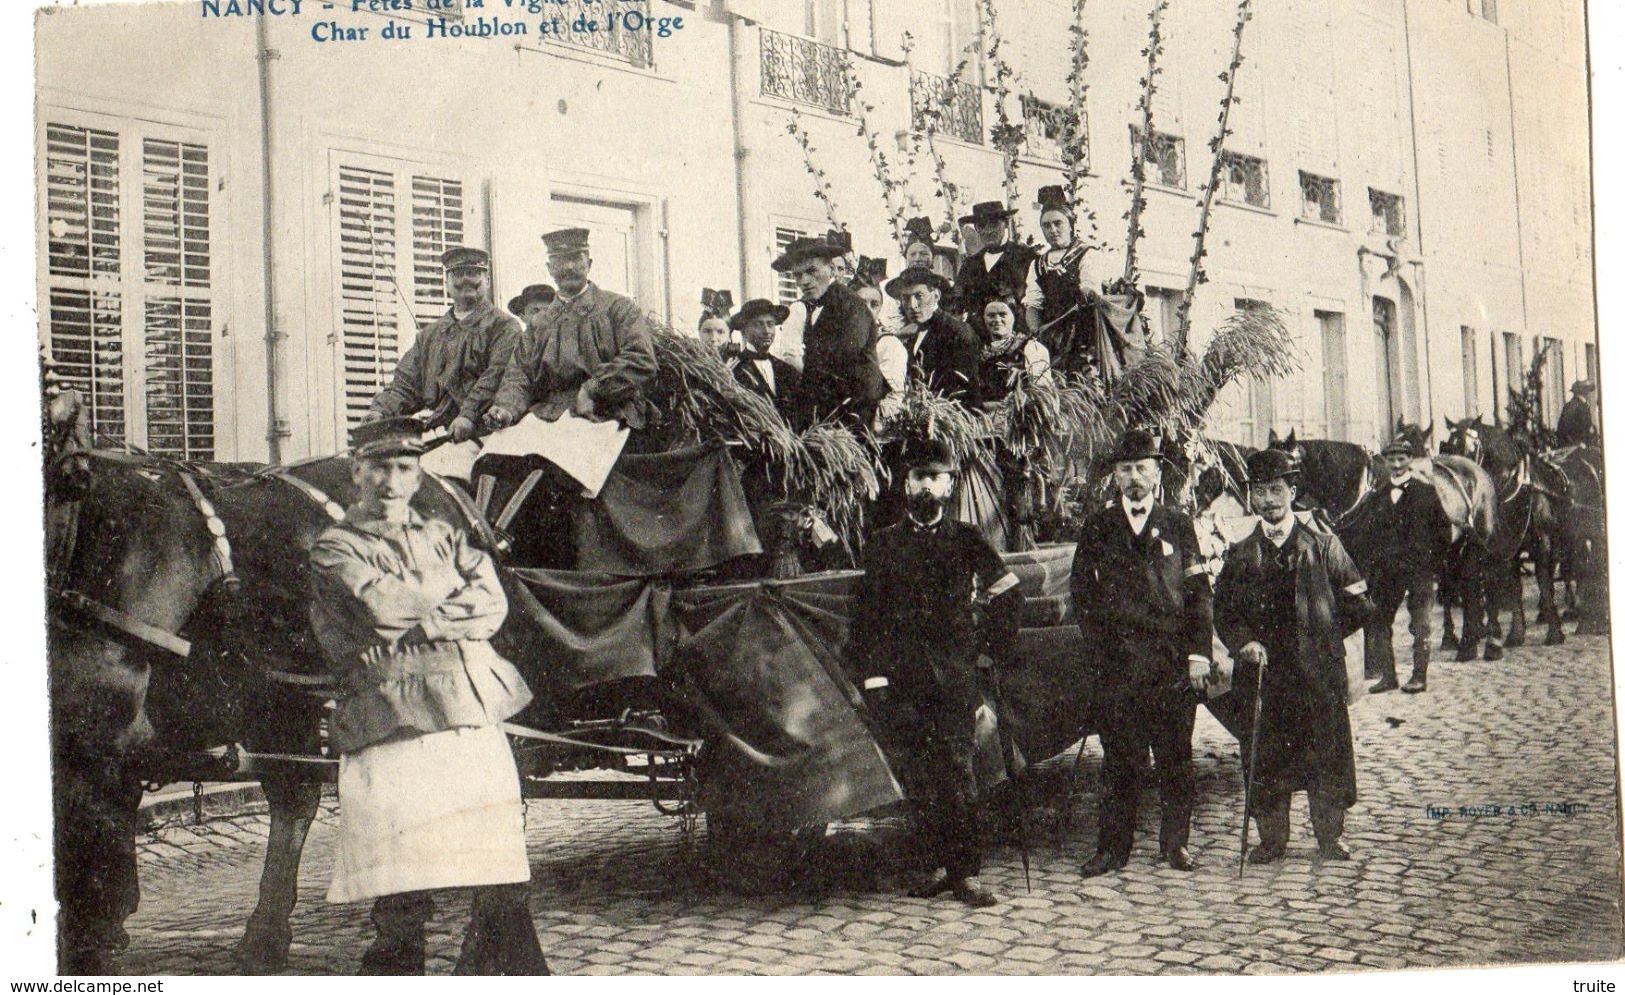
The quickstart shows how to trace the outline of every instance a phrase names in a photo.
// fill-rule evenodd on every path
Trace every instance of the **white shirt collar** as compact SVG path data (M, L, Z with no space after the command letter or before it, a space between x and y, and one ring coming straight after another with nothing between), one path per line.
M1282 547L1290 537L1295 525L1294 517L1290 514L1278 525L1273 525L1266 521L1261 521L1261 527L1267 540L1271 542L1278 548Z
M1152 498L1147 498L1140 502L1132 502L1125 496L1121 496L1120 502L1131 528L1136 535L1140 534L1148 518L1149 511L1153 503ZM1137 516L1132 511L1137 508L1143 509L1143 513Z
M1390 488L1398 488L1403 486L1411 480L1413 475L1411 471L1406 471L1404 474L1390 478Z

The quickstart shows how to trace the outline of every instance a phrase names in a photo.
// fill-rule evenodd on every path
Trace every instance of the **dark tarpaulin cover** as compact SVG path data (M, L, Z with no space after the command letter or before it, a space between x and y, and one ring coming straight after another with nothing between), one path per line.
M498 638L497 649L519 665L528 682L541 684L534 688L538 696L570 694L592 686L625 679L654 677L669 649L664 644L670 633L668 624L670 586L608 575L536 569L504 569L511 618Z
M630 576L658 576L709 569L738 556L758 554L762 551L734 462L724 447L694 447L655 454L623 454L596 500L580 502L575 527L577 566L580 571Z

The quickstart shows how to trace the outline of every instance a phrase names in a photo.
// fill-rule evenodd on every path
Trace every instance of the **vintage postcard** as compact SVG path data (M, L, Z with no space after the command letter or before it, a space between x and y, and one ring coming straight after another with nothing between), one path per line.
M40 5L11 24L32 97L14 124L19 214L4 229L21 256L9 381L21 443L20 548L44 550L12 569L25 755L52 776L18 788L20 875L5 929L39 975L1323 975L1560 963L1556 983L1602 992L1625 941L1605 476L1594 199L1608 196L1589 60L1620 40L1579 0L167 0Z

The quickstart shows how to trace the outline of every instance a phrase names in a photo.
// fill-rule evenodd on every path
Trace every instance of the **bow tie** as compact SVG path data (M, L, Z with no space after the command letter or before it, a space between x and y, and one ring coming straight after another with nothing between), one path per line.
M1127 509L1128 515L1133 518L1145 517L1149 513L1150 505L1138 506L1130 505Z
M1284 524L1278 527L1274 526L1265 525L1264 529L1264 533L1267 538L1273 541L1284 540L1291 530L1289 525Z

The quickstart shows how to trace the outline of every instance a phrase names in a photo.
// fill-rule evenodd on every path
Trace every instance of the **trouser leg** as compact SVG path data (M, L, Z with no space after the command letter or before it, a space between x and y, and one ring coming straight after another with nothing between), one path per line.
M1253 801L1251 806L1262 846L1284 850L1288 843L1290 834L1290 793L1280 792L1269 794L1260 793Z
M978 875L981 865L979 826L975 807L974 738L973 718L969 715L923 715L925 768L922 772L929 785L923 794L919 811L923 839L932 865L942 867L951 881Z
M528 906L528 882L478 887L472 893L470 919L454 972L459 975L497 975L520 976L548 975L549 971Z
M1339 796L1329 792L1317 791L1310 791L1308 796L1311 820L1317 842L1323 848L1339 841L1343 832L1346 809Z
M383 896L375 900L371 916L378 934L362 958L361 973L369 975L423 975L425 963L425 925L433 911L433 903L429 893L420 891Z
M1138 710L1131 703L1116 702L1109 706L1104 717L1101 735L1103 754L1098 852L1126 859L1132 848L1137 806L1137 772L1144 760L1148 747L1148 738Z
M1437 581L1431 578L1412 581L1406 596L1406 605L1410 620L1410 631L1413 637L1413 678L1421 678L1425 680L1430 660L1431 614L1436 598ZM1390 651L1390 670L1392 670L1392 655Z
M1366 657L1365 661L1367 678L1397 680L1392 640L1392 631L1397 611L1405 592L1404 587L1391 583L1372 586L1372 595L1375 611L1364 628Z
M1191 742L1197 704L1186 695L1180 693L1160 702L1152 716L1152 747L1161 806L1160 847L1164 854L1187 844L1194 801L1195 787Z

